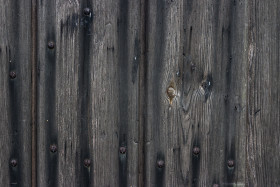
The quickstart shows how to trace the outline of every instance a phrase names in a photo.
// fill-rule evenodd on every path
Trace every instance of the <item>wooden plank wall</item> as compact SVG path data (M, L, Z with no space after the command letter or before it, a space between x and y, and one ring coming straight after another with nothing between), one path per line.
M217 0L213 1L195 0L66 0L8 1L0 0L0 60L1 66L0 73L0 186L31 186L31 180L33 186L166 186L280 186L280 125L279 28L280 2L276 0L265 1L257 0ZM36 125L36 152L31 150L32 126ZM31 7L36 8L36 16L31 18ZM34 51L37 67L32 66ZM31 76L32 69L36 74L36 78ZM36 93L36 98L32 100L32 93ZM32 116L36 117L34 125L32 122ZM37 32L32 34L34 26Z

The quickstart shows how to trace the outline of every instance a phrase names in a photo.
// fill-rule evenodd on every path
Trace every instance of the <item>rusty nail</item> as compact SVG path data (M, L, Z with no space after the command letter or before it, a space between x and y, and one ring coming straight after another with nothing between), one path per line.
M157 163L158 168L163 168L165 164L163 160L158 160Z
M200 148L196 146L193 148L193 153L194 155L198 155L200 152Z
M10 77L12 79L16 78L16 74L13 70L12 73L11 71L9 75Z
M16 159L12 159L10 163L12 167L16 167L17 165L17 160Z
M57 147L54 143L53 145L50 145L50 150L53 154L54 153L57 151Z
M89 16L91 12L90 8L84 8L83 12L85 16Z
M229 165L227 166L231 168L234 167L234 161L232 160L228 160L227 165Z
M54 47L54 42L50 41L49 43L48 41L48 47L49 49L53 49Z
M90 159L85 159L84 162L84 166L86 167L90 167L91 163Z
M121 154L125 154L126 153L126 149L123 145L122 148L121 146L119 150Z

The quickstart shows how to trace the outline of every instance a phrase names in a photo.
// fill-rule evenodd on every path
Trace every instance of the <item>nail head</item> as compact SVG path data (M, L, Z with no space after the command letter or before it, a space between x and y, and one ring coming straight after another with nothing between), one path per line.
M89 159L85 159L84 162L84 166L86 167L90 167L91 163L91 160Z
M200 152L200 148L196 146L193 148L193 153L194 155L198 155Z
M16 74L13 70L12 73L11 71L9 75L10 77L12 79L16 78Z
M234 167L234 161L232 160L228 160L227 165L229 165L227 166L231 168Z
M119 150L121 154L125 154L126 152L126 147L122 146L122 148L121 146Z
M90 8L86 7L88 8L84 8L83 12L85 16L89 16L91 13L91 12Z
M54 42L50 41L49 43L48 41L48 47L49 49L53 49L54 47Z
M53 154L54 153L57 151L57 147L54 143L53 145L50 145L50 150Z
M165 164L163 160L158 160L157 163L158 168L163 168Z
M16 159L12 159L10 163L12 167L16 167L17 165L17 160Z

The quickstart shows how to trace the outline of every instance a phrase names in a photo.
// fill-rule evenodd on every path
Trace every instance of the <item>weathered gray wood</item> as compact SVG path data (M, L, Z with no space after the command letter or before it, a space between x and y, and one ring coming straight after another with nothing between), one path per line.
M30 26L31 17L30 13L31 7L30 1L20 1L12 0L10 1L0 0L0 76L0 151L0 166L1 170L0 175L0 186L31 186L31 101L31 64L30 57L31 41L30 43L31 35ZM14 167L10 164L12 160L15 160ZM10 72L15 72L14 76L11 73L12 78L9 76Z
M247 117L246 113L248 66L246 49L247 45L248 26L247 1L172 1L150 1L148 6L147 41L147 74L145 78L147 82L146 89L146 114L145 165L146 177L145 186L210 186L216 184L221 186L236 185L245 186L245 162L246 154L245 150ZM160 169L158 165L160 160L164 160L165 166ZM228 161L233 161L234 167L228 167ZM193 154L199 149L199 155Z
M139 41L140 31L140 2L136 0L109 0L105 1L95 0L89 1L59 0L53 1L43 0L38 2L38 43L39 47L38 54L38 180L38 186L136 186L138 175L138 66L140 55L140 45ZM56 145L58 150L54 153L50 151L50 145ZM91 163L89 168L84 166L84 159L89 159ZM49 50L48 45L50 41L54 41L54 48ZM125 153L119 151L122 146L126 149ZM84 9L88 7L91 12L85 13Z
M280 11L280 2L276 0L270 1L249 1L248 6L248 20L249 18L248 26L249 26L247 50L248 56L248 80L247 84L248 88L248 97L247 106L248 110L247 119L247 143L246 141L247 164L246 177L247 181L246 186L280 186L280 145L280 140L279 136L280 130L280 114L279 110L280 106L280 95L279 72L280 68L279 61L279 44L280 40L279 35L279 27L280 23L279 19Z
M182 21L182 2L176 1L147 1L147 7L146 34L146 48L145 85L143 89L145 90L145 109L146 115L144 116L145 126L145 130L144 134L145 140L144 144L145 160L145 166L144 170L145 176L145 182L144 186L174 186L179 183L175 181L181 177L181 173L176 173L176 166L179 162L178 157L174 157L173 154L178 152L178 123L175 121L178 115L178 107L177 98L174 99L171 106L166 94L169 86L175 87L177 93L178 84L176 84L178 80L176 76L178 69L181 56L180 51L181 46L180 42L181 37L180 37ZM159 168L156 164L161 161L165 161L165 167ZM186 170L184 162L183 165Z
M31 186L31 181L36 181L31 176L31 160L35 152L31 156L31 138L36 139L35 130L31 133L32 116L37 118L37 186L215 186L280 186L280 157L279 136L280 131L279 36L279 22L280 2L276 0L266 1L254 0L220 0L214 1L194 0L81 0L39 0L37 14L31 20L31 1L0 0L0 64L0 132L0 186ZM14 158L18 162L14 168L10 163ZM37 28L37 35L31 34L31 28ZM37 61L38 65L36 71L31 63ZM31 71L37 72L37 77L31 77ZM12 78L9 72L16 72L16 77ZM34 164L33 177L36 168Z

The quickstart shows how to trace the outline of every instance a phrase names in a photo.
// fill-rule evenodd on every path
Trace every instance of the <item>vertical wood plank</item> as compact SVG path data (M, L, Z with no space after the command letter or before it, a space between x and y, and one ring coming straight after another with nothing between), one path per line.
M159 0L154 1L147 1L146 40L146 58L144 94L146 104L144 105L146 113L144 117L145 125L144 147L145 155L145 182L144 186L177 186L183 184L177 179L181 177L181 173L176 173L179 169L176 161L178 157L174 156L180 149L178 142L179 120L178 122L179 103L177 99L179 85L177 84L179 79L177 76L181 56L181 33L183 6L183 1Z
M58 186L58 161L57 146L58 142L57 137L57 126L55 113L56 113L55 99L56 95L56 65L58 61L56 59L56 21L56 1L37 1L37 16L38 24L37 43L38 47L37 54L37 99L37 179L37 186ZM71 166L67 171L71 170ZM52 151L50 150L52 145ZM48 48L48 43L50 44Z
M66 1L61 0L51 1L41 0L38 4L38 28L39 32L38 71L38 178L38 186L137 186L138 169L138 69L140 54L140 18L140 2L136 0L130 1L126 0L112 1L91 0L76 1L72 0ZM55 44L53 48L47 45L51 41Z
M246 1L216 1L212 2L198 1L171 1L158 0L149 2L148 6L147 41L147 74L145 78L147 82L145 86L146 92L145 141L145 149L146 153L145 164L146 169L145 186L210 186L216 184L221 186L230 185L245 185L245 143L246 139L245 130L246 123L247 65L246 41L247 33L247 16Z
M279 110L280 106L280 99L279 95L280 91L279 76L279 72L280 68L279 63L279 27L280 23L278 18L280 11L280 1L270 1L264 2L256 0L258 1L249 1L248 5L249 19L248 46L247 50L248 56L248 104L247 102L248 110L247 120L248 118L246 150L247 154L247 169L246 186L280 186L280 181L279 177L280 173L280 162L279 158L280 152L279 142L280 124L279 118L280 114Z
M0 186L31 186L31 100L31 62L30 58L31 40L31 13L30 15L31 6L30 1L19 1L13 0L9 1L1 0L0 5L0 67L0 121L0 166L1 170L0 175Z

